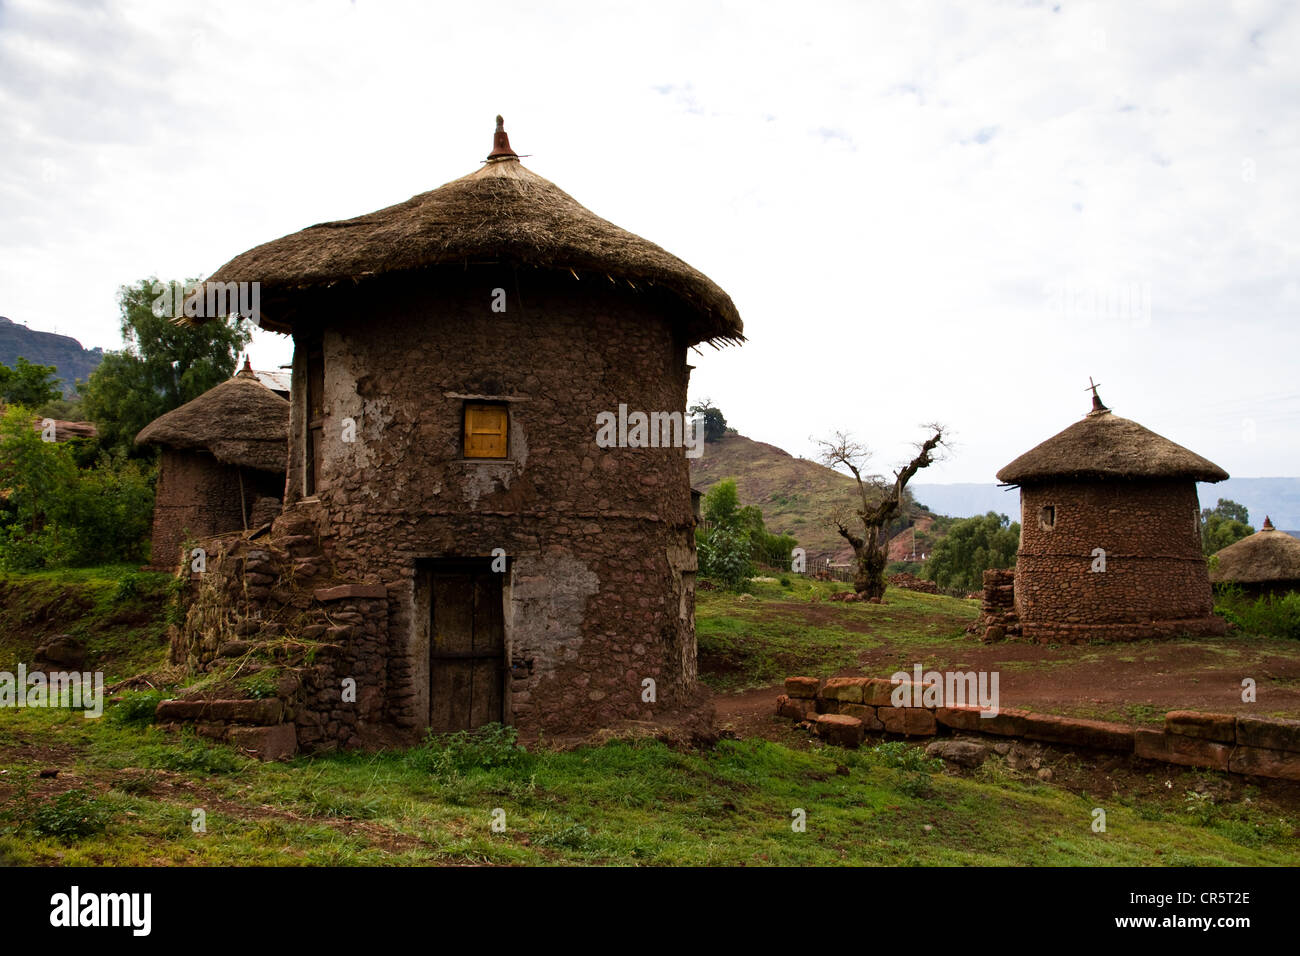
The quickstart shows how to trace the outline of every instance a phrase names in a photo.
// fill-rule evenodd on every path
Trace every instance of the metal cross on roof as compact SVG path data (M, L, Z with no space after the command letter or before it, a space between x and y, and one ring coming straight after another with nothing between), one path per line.
M1089 380L1090 384L1087 390L1091 390L1093 397L1093 411L1107 410L1107 408L1100 399L1097 390L1100 383L1094 383L1090 375Z

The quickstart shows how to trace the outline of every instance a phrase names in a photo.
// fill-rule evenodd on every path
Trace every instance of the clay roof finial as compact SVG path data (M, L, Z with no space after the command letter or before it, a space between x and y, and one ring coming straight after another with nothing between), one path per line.
M507 134L504 129L503 117L499 114L496 118L496 128L493 139L493 148L487 157L488 162L509 159L518 159L518 154L511 148Z
M1108 407L1104 405L1100 399L1097 390L1100 383L1094 383L1090 375L1090 384L1089 388L1092 392L1092 410L1090 414L1097 414L1109 411Z
M1272 524L1270 519L1267 515L1262 526L1261 530L1266 530L1268 531L1275 530L1275 528Z
M250 356L246 353L243 367L239 371L236 376L237 378L248 379L255 379L256 375L251 366Z

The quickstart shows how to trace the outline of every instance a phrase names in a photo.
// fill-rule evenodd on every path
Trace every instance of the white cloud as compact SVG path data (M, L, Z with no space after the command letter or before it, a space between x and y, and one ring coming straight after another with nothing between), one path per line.
M733 295L747 323L748 345L694 357L693 395L712 395L742 432L808 454L810 436L849 426L880 451L881 467L905 453L920 421L944 419L957 431L960 447L927 481L978 481L1087 410L1087 376L1101 380L1107 404L1243 475L1300 474L1299 397L1289 359L1297 353L1298 143L1300 22L1290 4L1025 4L1021 5L668 3L447 5L330 2L309 4L7 4L0 8L0 139L8 148L0 180L0 312L105 347L117 346L116 286L147 275L204 275L243 250L310 224L378 209L471 171L486 151L497 111L527 163L604 217L653 240L705 271ZM1148 321L1056 308L1051 292L1066 285L1096 292L1150 289ZM288 361L286 340L261 335L253 353L260 366ZM1258 422L1258 441L1242 441L1241 417Z

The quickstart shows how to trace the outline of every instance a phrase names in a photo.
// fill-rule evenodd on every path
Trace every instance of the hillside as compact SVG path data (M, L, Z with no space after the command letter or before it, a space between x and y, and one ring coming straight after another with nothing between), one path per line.
M805 550L810 563L819 563L829 557L836 563L847 563L852 553L836 532L823 519L834 506L857 504L857 489L852 478L809 459L797 458L780 448L736 434L728 434L717 441L706 443L703 456L691 461L691 486L705 492L719 481L734 477L742 504L760 506L769 532L791 534ZM904 561L912 547L911 536L905 532L891 541L890 558ZM931 520L927 515L918 518L917 530L921 533L928 531ZM918 551L927 544L918 536Z
M0 363L12 367L20 356L35 364L55 366L64 398L73 396L76 380L87 378L103 358L102 349L84 349L77 340L69 336L30 329L0 315Z

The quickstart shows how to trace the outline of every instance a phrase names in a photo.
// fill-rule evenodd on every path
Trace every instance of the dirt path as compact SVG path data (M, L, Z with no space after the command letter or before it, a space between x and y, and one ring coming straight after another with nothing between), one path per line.
M1259 641L1231 637L1206 640L1050 647L1010 642L988 646L972 639L923 645L886 643L862 652L858 666L826 675L810 671L811 676L889 676L899 670L911 671L915 663L929 669L996 672L999 676L1000 706L1135 722L1158 723L1166 711L1178 709L1300 716L1300 645L1293 654L1280 652L1275 642L1261 648ZM720 728L769 737L777 697L784 691L781 684L733 693L715 693L713 700ZM1245 677L1256 681L1257 703L1245 703L1240 698Z

